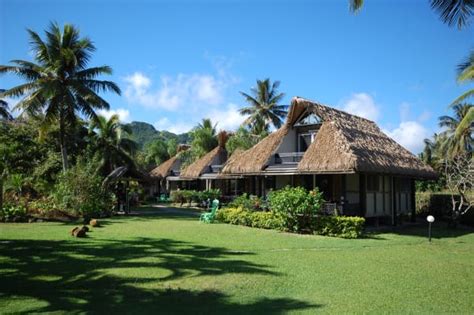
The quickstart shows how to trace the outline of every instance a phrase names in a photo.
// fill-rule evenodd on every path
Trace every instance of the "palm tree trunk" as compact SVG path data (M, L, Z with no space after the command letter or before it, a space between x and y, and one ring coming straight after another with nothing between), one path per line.
M65 130L64 119L61 114L59 123L60 125L60 131L59 129L60 137L60 146L61 154L62 158L63 170L65 173L68 169L68 158L66 145L65 140Z

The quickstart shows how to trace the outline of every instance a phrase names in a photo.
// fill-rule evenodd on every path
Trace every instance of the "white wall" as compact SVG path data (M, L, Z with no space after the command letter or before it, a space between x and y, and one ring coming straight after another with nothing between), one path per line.
M290 129L290 130L287 134L283 139L282 142L276 152L279 153L297 152L297 147L296 132L294 129Z

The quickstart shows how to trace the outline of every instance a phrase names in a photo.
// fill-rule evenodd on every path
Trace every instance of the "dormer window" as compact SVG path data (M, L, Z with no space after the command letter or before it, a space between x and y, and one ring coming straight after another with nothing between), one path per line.
M321 118L314 113L310 112L303 115L301 117L294 125L295 127L299 127L311 125L318 125L322 123L322 122Z

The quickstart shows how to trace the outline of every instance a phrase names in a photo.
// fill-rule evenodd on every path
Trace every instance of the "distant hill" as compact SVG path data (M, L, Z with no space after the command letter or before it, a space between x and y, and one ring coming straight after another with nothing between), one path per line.
M160 139L166 141L173 138L177 139L178 143L186 143L190 142L190 134L188 133L179 134L179 135L166 131L165 130L161 131L156 130L154 126L148 123L142 122L134 121L125 125L129 125L132 131L132 137L139 145L141 149L147 144L152 141L156 139Z

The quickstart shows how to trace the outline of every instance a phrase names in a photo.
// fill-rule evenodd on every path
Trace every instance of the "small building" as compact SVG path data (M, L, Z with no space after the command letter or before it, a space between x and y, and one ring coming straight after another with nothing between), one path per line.
M435 179L437 175L434 170L381 131L379 127L372 121L314 102L296 96L292 101L286 122L282 127L265 138L253 147L243 152L230 163L226 164L222 170L222 175L238 177L239 190L264 197L271 190L283 188L287 185L302 186L311 189L318 187L327 202L340 208L344 214L368 217L390 216L394 219L400 214L415 213L415 179Z
M415 180L436 179L437 175L433 169L382 132L374 122L306 99L295 97L292 101L285 124L248 150L234 152L229 158L222 143L203 157L181 171L182 163L177 155L154 169L150 175L160 179L160 183L165 186L167 192L179 188L206 190L212 188L219 188L226 195L236 195L246 193L265 197L269 191L280 189L286 186L302 186L308 189L318 188L323 194L327 206L338 208L343 214L367 217L391 217L394 224L397 216L404 214L415 214Z

